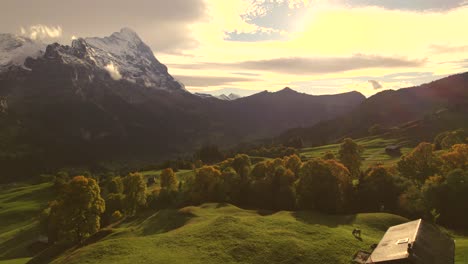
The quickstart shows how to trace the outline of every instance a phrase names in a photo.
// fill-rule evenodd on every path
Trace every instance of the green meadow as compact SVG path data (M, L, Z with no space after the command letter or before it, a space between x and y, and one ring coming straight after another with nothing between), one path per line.
M405 222L405 218L387 213L374 213L351 215L329 215L307 211L290 212L286 211L277 212L242 209L229 204L204 204L199 206L144 212L115 226L104 228L93 242L83 247L69 249L52 262L55 263L246 263L349 263L352 256L358 249L367 250L371 244L377 243L389 226ZM25 186L3 186L0 192L0 217L2 224L0 235L0 264L11 263L25 263L34 256L28 249L29 244L39 236L37 217L40 211L51 197L50 183ZM468 253L468 237L455 235L457 250L457 264L465 263ZM362 230L362 240L355 239L350 232L356 227Z
M356 139L355 142L360 145L363 149L362 155L363 161L363 168L366 168L375 164L391 165L396 163L401 157L397 157L388 155L385 151L385 147L391 145L397 145L402 146L401 151L403 155L411 151L410 143L402 139L388 138L384 138L376 136L359 139ZM336 157L341 144L331 144L317 147L303 148L300 152L301 155L307 158L316 158L321 157L328 152L332 152Z

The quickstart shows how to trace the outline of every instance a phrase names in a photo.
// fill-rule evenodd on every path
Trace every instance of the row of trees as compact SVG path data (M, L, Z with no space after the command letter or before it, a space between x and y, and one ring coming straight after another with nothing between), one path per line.
M106 225L120 219L125 216L132 217L141 209L150 208L156 209L168 207L176 207L207 202L227 202L242 206L274 210L316 210L329 213L345 213L379 211L388 211L415 217L425 217L444 224L456 227L466 227L468 220L468 208L465 202L468 197L468 144L454 144L451 149L440 154L434 151L434 145L429 143L421 143L392 167L374 166L361 172L362 148L350 139L345 139L341 145L336 157L329 152L322 157L304 161L295 154L252 164L250 157L242 153L213 165L205 165L195 170L193 176L180 180L171 168L162 171L159 177L159 187L148 191L146 177L139 173L131 173L124 177L119 176L101 180L99 184L93 177L77 176L68 181L65 177L56 177L57 199L51 202L49 208L44 211L42 223L51 241L67 240L81 242L99 229L101 225Z

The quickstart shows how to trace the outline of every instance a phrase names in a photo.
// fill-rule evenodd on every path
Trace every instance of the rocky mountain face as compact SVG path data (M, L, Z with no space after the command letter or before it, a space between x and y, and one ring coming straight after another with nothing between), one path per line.
M141 41L137 34L129 29L123 29L108 37L100 38L82 38L74 40L70 46L55 44L48 45L38 44L30 40L9 35L0 39L1 54L0 89L0 165L9 173L25 175L67 166L94 165L117 160L153 160L159 158L170 158L173 154L188 153L207 142L226 146L249 140L277 135L283 130L295 127L312 125L318 122L336 117L358 106L365 98L359 92L327 96L314 96L298 93L289 89L274 93L263 92L252 96L237 99L234 95L227 96L230 100L204 99L185 90L184 86L168 74L167 68L156 59L148 46Z

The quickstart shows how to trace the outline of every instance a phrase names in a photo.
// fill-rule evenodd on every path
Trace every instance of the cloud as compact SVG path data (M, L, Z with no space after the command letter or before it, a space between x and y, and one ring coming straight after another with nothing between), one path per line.
M51 28L50 25L59 25L63 29L62 36L55 41L65 44L70 43L72 35L79 37L100 37L107 36L125 27L134 28L145 42L156 52L171 52L196 47L197 39L191 32L190 25L207 19L206 14L206 5L205 0L136 0L132 1L122 0L81 0L79 5L70 6L70 1L44 0L19 0L17 1L2 1L0 11L0 32L9 33L17 32L22 25L27 30L32 25L48 25L53 31L38 29L36 35L45 34L57 35L57 27Z
M20 27L20 34L24 36L28 36L30 38L34 40L52 38L58 38L62 36L62 27L60 26L50 26L39 24L31 26L26 30L24 27Z
M320 74L342 72L361 69L376 68L416 67L424 64L426 60L411 60L404 58L397 58L374 55L356 54L349 57L318 57L314 58L300 57L280 58L261 60L256 60L233 63L209 63L187 64L169 64L170 67L182 69L235 69L265 71L296 75L301 75Z
M117 66L114 65L113 62L110 62L109 64L105 66L105 68L109 73L112 79L116 80L120 80L122 77L119 71L118 70Z
M430 48L433 53L459 53L468 52L468 45L457 46L445 45L431 45Z
M242 82L255 81L255 79L247 78L236 77L232 77L226 76L227 77L213 76L191 76L175 75L174 77L179 80L187 86L192 87L202 87L219 86L227 84L230 84L238 82Z
M453 9L461 7L467 5L468 3L466 0L406 0L346 0L341 2L347 3L352 6L376 6L383 7L387 9L407 10L418 11L444 11Z
M371 83L372 86L374 90L377 90L383 88L383 87L378 81L374 80L370 80L367 82Z

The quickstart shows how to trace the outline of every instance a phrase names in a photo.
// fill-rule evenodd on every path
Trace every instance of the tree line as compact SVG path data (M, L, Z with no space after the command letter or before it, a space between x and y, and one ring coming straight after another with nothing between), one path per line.
M468 200L468 144L445 144L446 150L437 152L433 143L421 143L410 152L402 157L395 166L374 165L363 172L362 168L362 148L349 138L343 141L336 156L327 152L323 157L305 160L294 154L279 158L265 160L254 164L247 154L238 154L219 163L203 165L194 170L194 174L181 180L171 168L163 169L158 178L159 186L148 189L148 178L139 173L96 179L91 176L76 176L70 179L65 175L57 175L54 185L57 197L42 214L41 223L51 242L68 240L80 243L93 234L103 226L116 222L126 217L133 217L141 211L200 204L207 202L225 202L244 207L273 210L315 210L332 214L382 211L400 214L410 217L420 217L452 227L468 227L468 204L462 201Z

